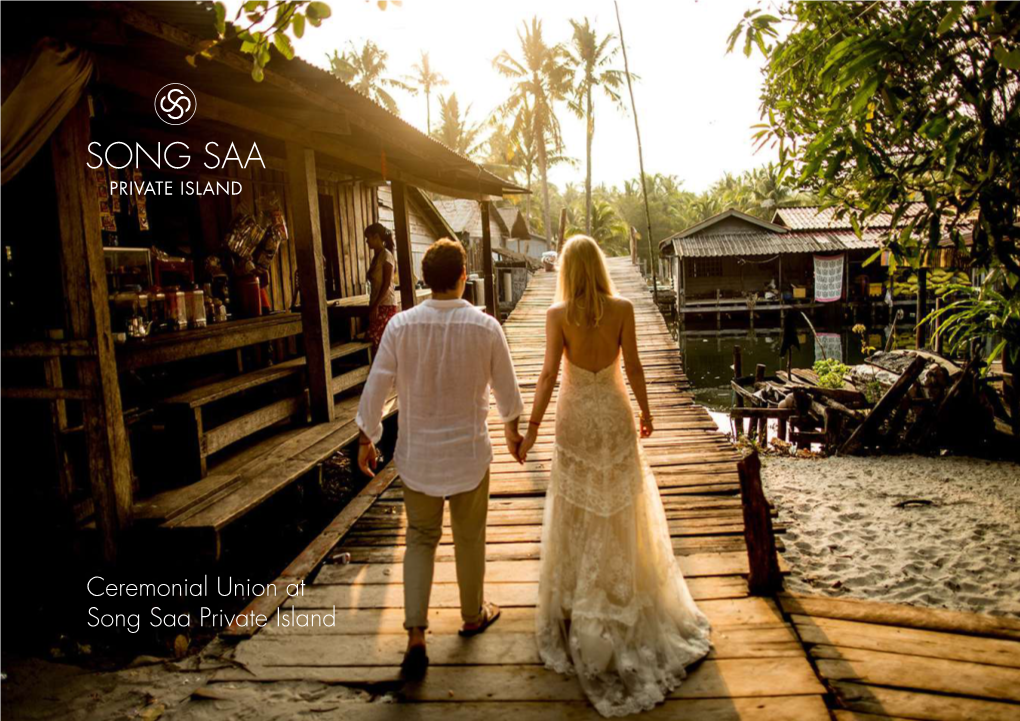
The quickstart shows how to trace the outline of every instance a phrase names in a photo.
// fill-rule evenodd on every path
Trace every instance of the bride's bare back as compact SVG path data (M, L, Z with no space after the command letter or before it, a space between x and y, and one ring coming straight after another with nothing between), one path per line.
M629 300L613 296L606 296L603 315L596 327L583 327L568 322L566 305L562 303L553 304L547 311L546 326L546 348L543 368L538 380L528 433L521 448L524 455L537 439L537 428L541 423L555 386L564 354L570 363L579 368L596 373L617 362L622 349L625 371L641 411L641 435L647 438L653 432L652 419L649 408L644 373L638 353L636 337L636 325L633 306Z
M622 298L608 297L605 301L603 316L598 326L592 327L582 327L566 322L566 303L556 303L550 310L550 315L556 315L564 341L564 351L568 360L577 367L594 372L600 371L617 361L621 347L624 341L624 332L628 318L633 321L633 309L630 302Z

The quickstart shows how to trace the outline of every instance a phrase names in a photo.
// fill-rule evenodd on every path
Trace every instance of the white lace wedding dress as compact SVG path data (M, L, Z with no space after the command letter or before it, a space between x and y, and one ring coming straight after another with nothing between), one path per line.
M640 449L634 415L618 360L595 374L566 361L556 411L555 445L550 484L546 499L542 540L540 586L536 629L539 652L547 667L561 673L576 674L586 695L602 716L621 716L650 709L663 700L686 676L685 668L710 651L709 622L695 605L675 558L664 509L653 474Z

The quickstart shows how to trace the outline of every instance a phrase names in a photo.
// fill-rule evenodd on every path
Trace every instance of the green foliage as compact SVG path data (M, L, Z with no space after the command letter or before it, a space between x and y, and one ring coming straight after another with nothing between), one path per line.
M266 0L252 0L243 4L230 24L226 20L227 11L224 2L214 2L214 25L217 35L216 39L202 42L194 54L186 56L186 61L194 67L198 57L210 59L218 46L227 40L236 39L240 41L240 51L252 57L252 77L257 83L263 80L265 66L270 62L273 48L287 60L293 59L294 53L290 33L296 38L302 38L307 24L318 28L323 21L331 16L330 6L323 2L310 2L306 0L297 0L273 2Z
M982 268L1002 267L1014 280L1020 271L1020 245L1017 241L1020 174L1020 3L806 2L786 2L778 13L794 26L789 34L773 43L778 17L749 12L730 36L730 50L743 34L745 55L757 47L767 59L761 98L762 123L754 136L761 145L776 144L779 151L779 179L798 174L801 183L850 220L858 234L876 214L892 211L894 229L886 240L895 257L916 266L919 258L946 237L962 247L966 227L973 221L973 261ZM1005 284L1007 293L1015 293L1016 282Z
M530 135L530 142L534 148L543 192L543 228L548 229L552 226L547 173L549 165L549 147L556 153L562 153L563 145L559 122L554 107L566 99L570 89L570 72L564 63L564 47L559 44L548 44L544 39L542 22L535 17L518 31L520 55L516 58L504 49L491 63L499 74L513 81L511 93L496 113L511 124L510 137L519 138Z
M440 126L431 135L454 151L466 157L473 157L480 149L482 144L479 139L482 128L481 124L472 123L467 119L472 106L466 106L462 116L456 92L447 97L440 95Z
M369 39L359 50L349 41L347 50L342 53L334 50L332 55L327 55L331 71L334 76L350 85L367 97L377 102L394 114L399 114L399 109L395 100L385 88L399 88L410 92L414 90L400 80L386 76L388 57L388 53Z
M592 145L595 129L595 112L594 93L599 90L622 111L623 107L620 91L626 78L626 72L609 67L620 48L615 44L616 37L611 32L600 38L587 17L582 21L570 20L573 32L571 41L564 50L565 59L574 77L573 91L568 104L569 109L579 118L586 121L585 231L592 234Z
M813 368L818 377L818 385L823 388L834 389L841 389L844 385L844 376L849 372L850 368L846 365L839 361L834 359L823 359L815 362Z
M1014 282L998 269L980 289L964 284L949 284L940 295L946 303L943 307L929 314L922 322L940 321L935 337L941 337L947 350L951 352L965 351L972 340L991 341L994 345L986 360L989 364L1009 349L1007 359L1015 364L1020 358L1020 296Z
M448 81L439 73L433 70L431 66L428 52L421 51L421 61L412 65L413 74L404 77L409 84L408 88L414 95L420 91L425 95L427 110L427 133L432 136L431 117L431 104L430 99L433 88L447 85Z

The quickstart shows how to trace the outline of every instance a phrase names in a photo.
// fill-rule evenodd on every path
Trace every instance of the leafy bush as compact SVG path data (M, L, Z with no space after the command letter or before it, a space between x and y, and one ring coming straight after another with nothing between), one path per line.
M820 387L831 389L839 389L843 388L844 382L844 375L850 371L849 367L841 362L834 359L817 360L813 367L818 377L818 383Z
M1003 354L1006 367L1020 361L1020 292L1020 280L997 269L990 274L982 288L976 288L961 284L950 284L941 295L944 301L951 301L924 318L922 323L938 320L939 324L936 336L942 338L946 349L952 353L962 352L968 348L971 341L989 339L995 344L985 360L990 363ZM1001 285L1002 291L996 290L995 285Z

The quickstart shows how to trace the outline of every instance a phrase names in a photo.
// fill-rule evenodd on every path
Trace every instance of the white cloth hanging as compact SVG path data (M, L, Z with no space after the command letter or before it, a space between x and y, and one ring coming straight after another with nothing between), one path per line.
M842 299L843 293L843 266L844 256L842 254L833 256L826 256L814 255L815 302L834 302Z

